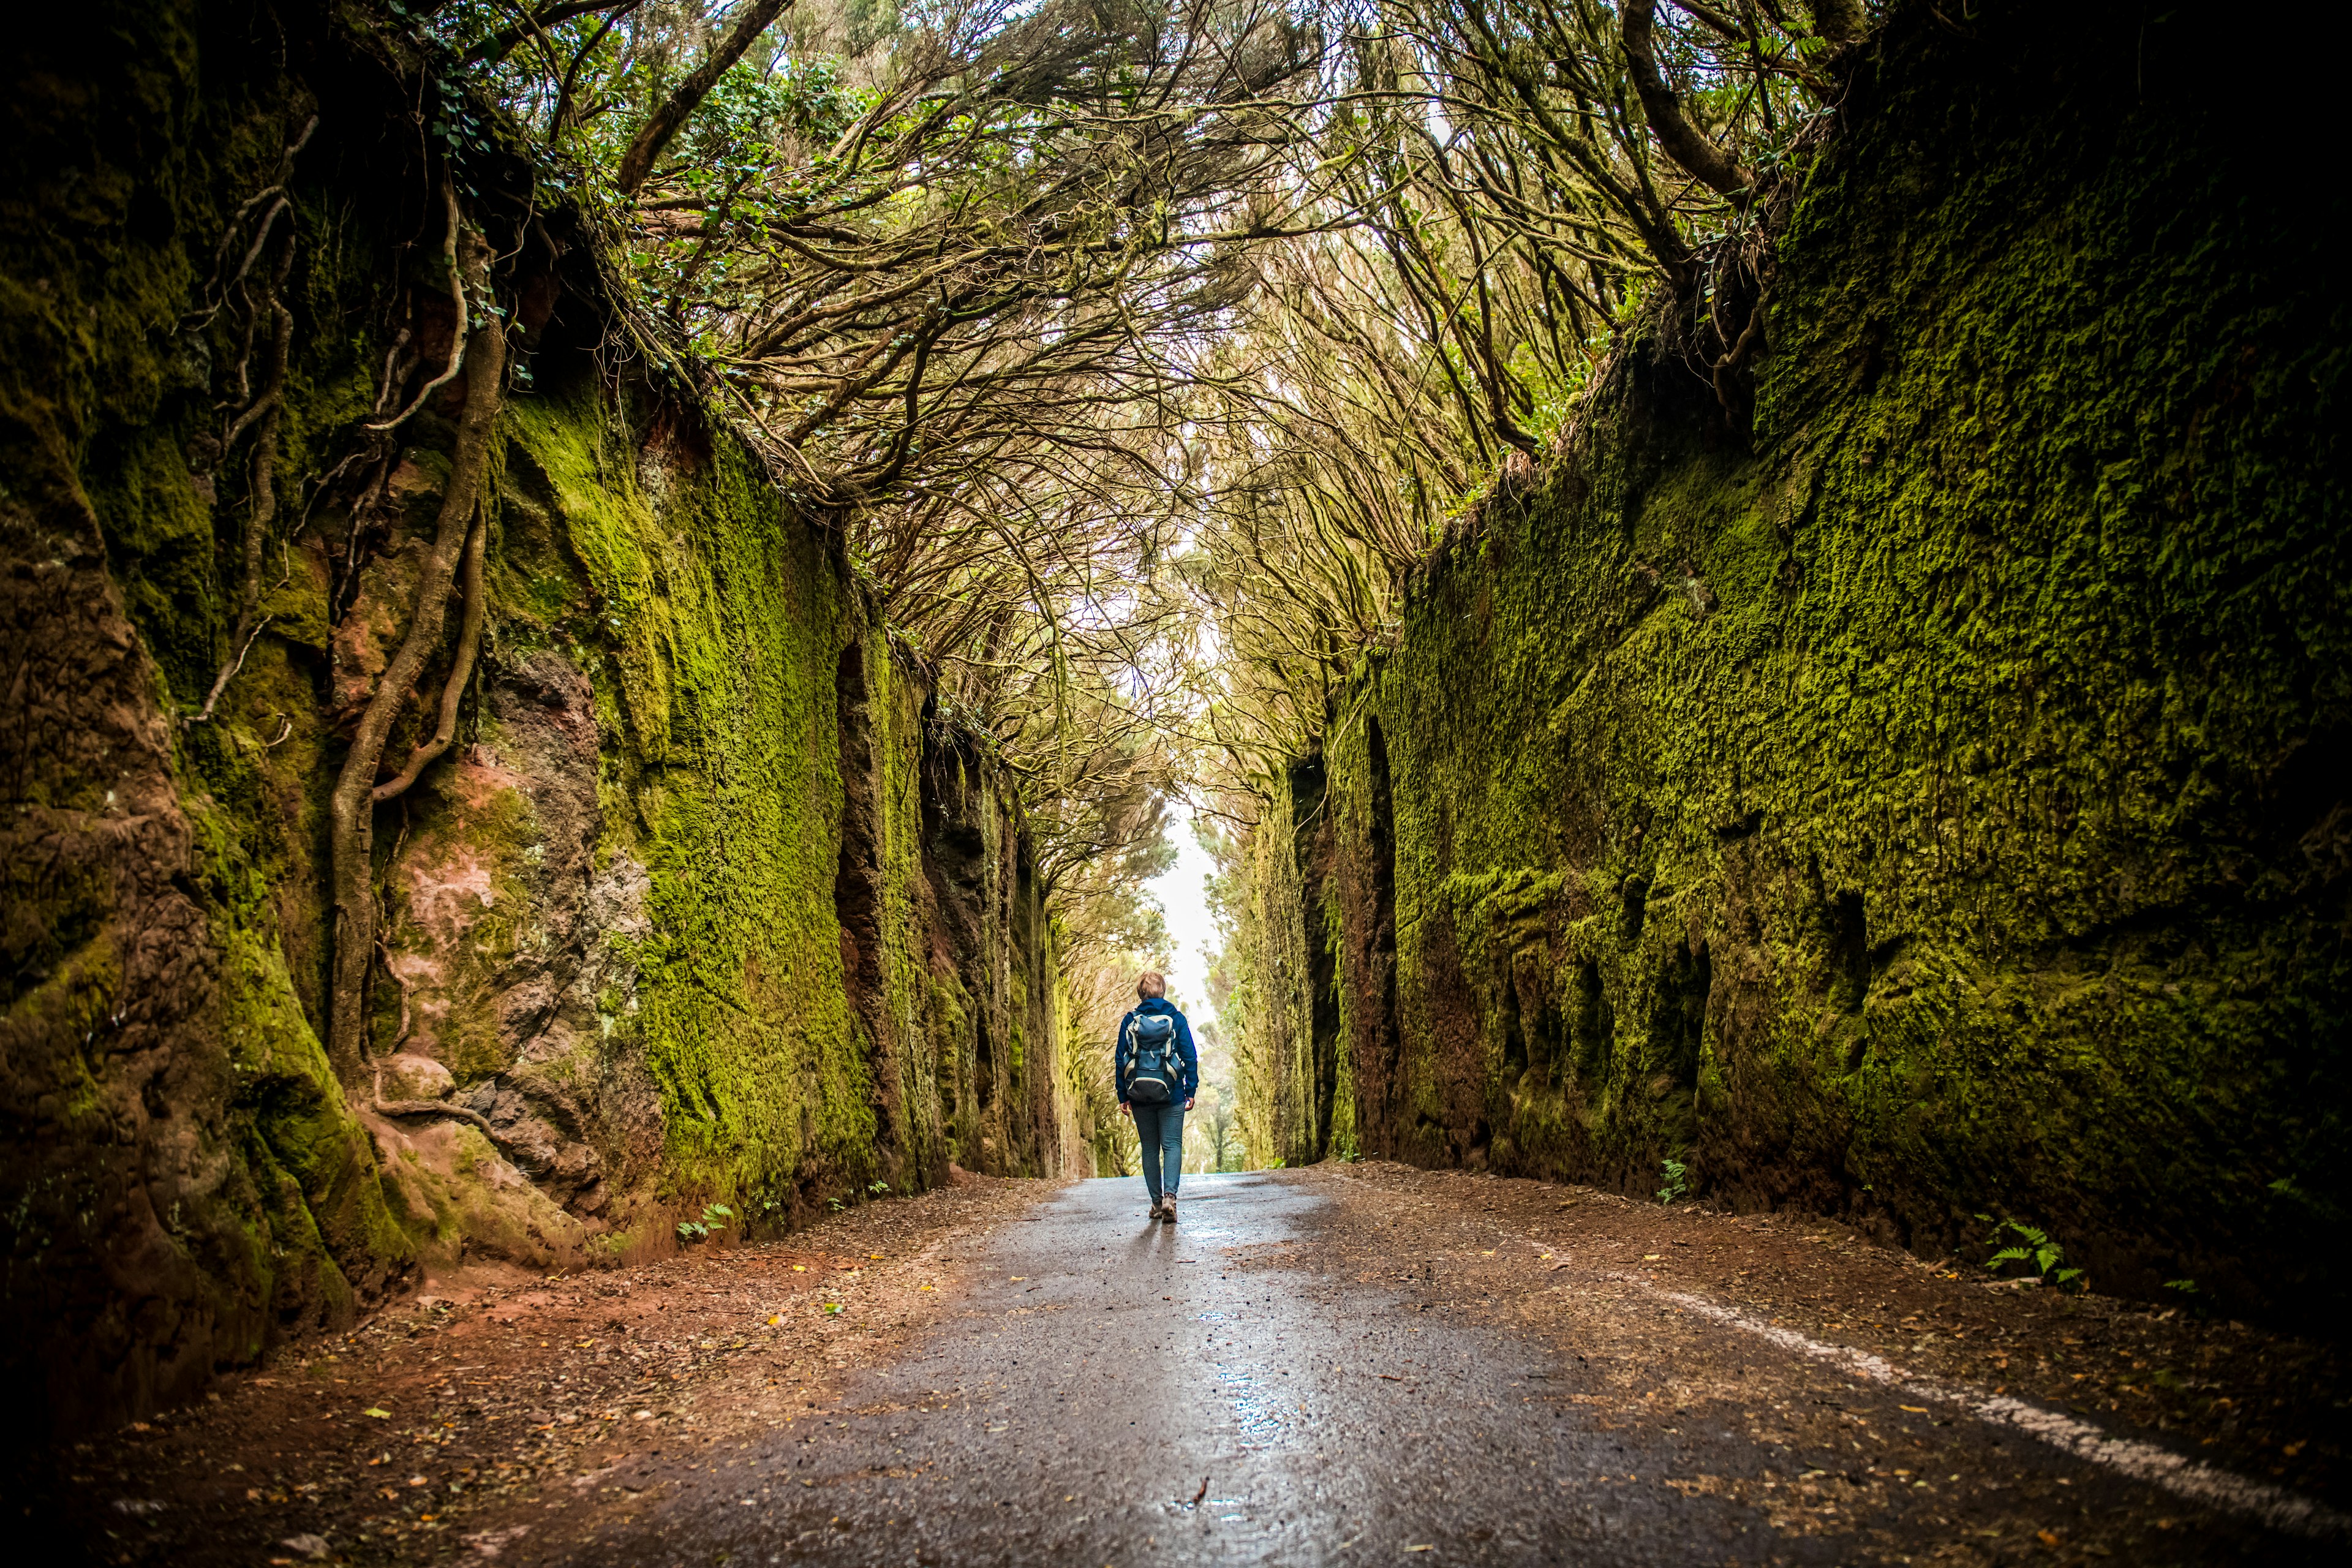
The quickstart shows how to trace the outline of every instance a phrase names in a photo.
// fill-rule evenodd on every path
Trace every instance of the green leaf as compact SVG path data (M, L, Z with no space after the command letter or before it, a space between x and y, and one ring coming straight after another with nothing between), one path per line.
M361 1414L365 1416L381 1419L388 1419L391 1412L379 1407L370 1407L363 1410Z

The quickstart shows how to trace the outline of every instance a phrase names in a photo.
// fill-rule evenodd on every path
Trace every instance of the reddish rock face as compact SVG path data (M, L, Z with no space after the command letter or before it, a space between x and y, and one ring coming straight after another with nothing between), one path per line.
M247 1357L274 1333L343 1321L355 1289L383 1289L404 1261L399 1246L332 1252L382 1221L366 1144L296 1003L281 957L235 931L208 878L221 826L215 803L185 796L153 671L85 518L0 506L0 625L16 667L0 699L0 765L13 806L0 820L0 862L11 984L0 1034L0 1184L14 1205L0 1373L33 1424L79 1430L195 1396L218 1365Z
M393 893L384 937L404 1053L436 1063L499 1153L570 1215L570 1224L500 1226L500 1240L437 1240L425 1247L427 1267L443 1268L528 1237L516 1262L549 1265L603 1230L608 1150L659 1148L658 1100L625 1099L642 1121L614 1126L601 1101L607 1079L634 1066L604 1061L592 980L614 980L611 939L644 928L643 910L630 908L628 867L597 891L601 922L583 918L596 882L591 858L600 826L595 792L599 739L588 679L562 655L546 649L487 672L479 736L417 793L409 837L391 872Z

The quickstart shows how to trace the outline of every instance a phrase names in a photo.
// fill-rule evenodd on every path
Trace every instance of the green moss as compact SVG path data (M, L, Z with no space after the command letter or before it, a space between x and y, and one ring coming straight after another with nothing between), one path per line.
M585 574L618 696L617 715L629 754L611 772L644 782L624 819L606 824L651 869L654 936L635 953L641 970L637 1020L646 1065L662 1090L672 1187L727 1195L819 1183L863 1184L876 1148L875 1086L843 994L840 932L830 908L841 791L830 681L845 608L813 535L799 527L739 451L728 447L709 465L683 463L656 447L640 459L662 478L662 503L648 501L599 408L538 399L518 401L511 422L520 455L545 488L567 552Z
M189 868L137 866L153 930L132 929L115 868L8 863L11 1051L37 1049L49 1093L23 1113L56 1133L39 1224L54 1237L92 1224L103 1162L127 1161L116 1124L142 1091L89 1043L126 1005L123 955L169 950L216 1015L163 1031L200 1179L154 1246L156 1298L218 1326L218 1360L256 1353L276 1334L341 1321L409 1267L478 1255L562 1265L666 1237L663 1206L761 1194L785 1224L883 1181L901 1192L943 1180L951 1156L1004 1170L1054 1170L1078 1141L1048 924L1022 863L1018 807L1002 773L925 732L923 683L901 665L826 538L795 516L749 451L677 389L604 378L578 346L596 308L568 301L534 365L544 391L513 398L489 468L488 628L454 752L378 820L392 969L372 990L375 1041L390 1044L411 982L411 1046L524 1100L572 1164L535 1187L470 1128L403 1119L385 1170L355 1111L373 1086L337 1083L317 1040L331 937L324 806L348 735L351 668L334 668L334 571L349 521L317 485L353 454L352 426L370 414L416 214L353 146L406 114L407 90L326 11L281 19L284 48L256 49L243 14L185 3L100 5L85 18L106 47L23 55L0 181L1 522L20 584L64 567L122 602L135 633L135 693L106 692L106 718L173 738L168 779L195 840ZM231 313L198 310L223 228L247 195L276 180L285 139L318 101L333 102L289 184L296 351L282 406L278 532L265 553L265 626L209 722L182 724L231 657L249 486L249 441L218 463L205 457L243 333ZM384 544L359 575L359 613L380 643L394 639L446 474L450 426L429 406L402 426ZM938 916L924 780L930 762L958 774L990 862L977 951ZM871 816L876 995L848 996L836 889L852 783ZM19 804L102 820L125 773L44 758ZM446 668L428 668L388 754L421 738ZM842 712L842 655L862 653L864 703ZM603 1162L601 1184L581 1182L580 1142ZM115 1283L89 1268L70 1288L102 1297ZM869 752L845 780L845 758L861 725ZM202 1346L134 1349L212 1364ZM6 1302L38 1318L48 1285ZM595 755L574 699L586 674ZM517 717L536 679L548 711ZM1001 1046L981 1082L982 1036ZM77 633L118 648L114 626Z
M2203 111L2138 105L2079 64L2030 90L1980 77L1923 36L1867 77L1786 236L1751 449L1725 441L1706 387L1640 353L1624 357L1536 495L1485 508L1479 542L1425 574L1393 654L1360 664L1324 742L1339 832L1349 1022L1369 1149L1650 1188L1660 1159L1678 1155L1724 1200L1837 1211L1924 1247L1952 1245L1976 1211L2015 1213L2055 1229L2104 1288L2128 1291L2188 1274L2280 1315L2333 1311L2345 1271L2299 1242L2275 1179L2342 1205L2345 1132L2335 1079L2351 995L2342 796L2350 735L2341 417L2347 321L2311 237ZM1375 907L1382 831L1392 844L1399 1061L1381 1064ZM1383 730L1393 820L1378 824L1370 720ZM1282 900L1315 901L1266 855L1259 875Z

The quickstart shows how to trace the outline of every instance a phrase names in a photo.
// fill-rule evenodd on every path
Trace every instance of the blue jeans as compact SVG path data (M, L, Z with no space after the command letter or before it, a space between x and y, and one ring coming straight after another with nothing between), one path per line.
M1158 1205L1164 1196L1173 1198L1177 1194L1183 1159L1182 1143L1183 1106L1181 1100L1159 1105L1134 1103L1130 1107L1139 1139L1142 1173L1153 1205Z

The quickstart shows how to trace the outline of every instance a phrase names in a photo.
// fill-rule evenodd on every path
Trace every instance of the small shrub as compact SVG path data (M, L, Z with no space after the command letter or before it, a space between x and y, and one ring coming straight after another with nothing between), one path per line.
M679 1222L676 1228L682 1242L691 1243L708 1238L712 1235L725 1230L734 1213L728 1205L712 1204L707 1206L698 1219Z

